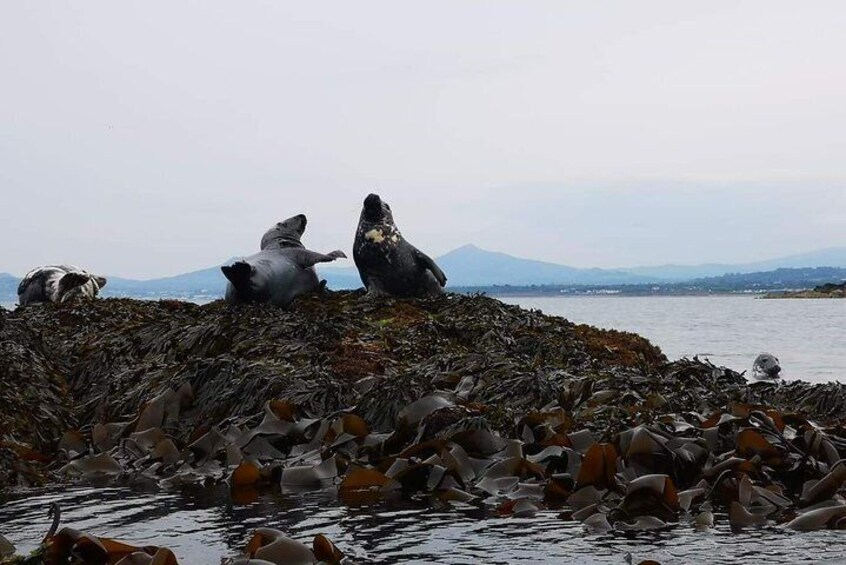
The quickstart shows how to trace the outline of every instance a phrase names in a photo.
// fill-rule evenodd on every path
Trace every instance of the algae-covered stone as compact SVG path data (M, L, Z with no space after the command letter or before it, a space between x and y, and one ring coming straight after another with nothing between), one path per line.
M395 432L405 407L439 390L453 395L453 403L482 413L493 431L509 435L518 419L533 411L564 409L575 430L590 429L599 440L639 424L654 424L663 414L697 412L704 418L731 403L752 401L829 420L846 417L846 394L842 385L797 383L749 388L741 374L695 360L668 362L659 349L637 335L574 325L564 319L522 309L487 297L448 294L428 300L364 300L361 291L302 296L286 311L267 305L229 306L220 301L200 306L184 302L117 299L20 309L0 314L0 398L5 409L0 415L0 485L31 480L31 461L54 456L57 441L69 430L96 426L95 445L115 445L137 430L138 418L158 424L175 445L188 445L217 425L254 425L268 400L290 401L305 418L325 418L353 408L374 432ZM431 417L428 438L465 417L461 409ZM190 390L190 402L179 392Z

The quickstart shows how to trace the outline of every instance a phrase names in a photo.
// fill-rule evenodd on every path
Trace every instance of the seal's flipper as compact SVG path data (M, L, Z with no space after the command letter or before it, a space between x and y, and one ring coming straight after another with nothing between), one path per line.
M332 251L328 254L324 254L304 249L300 249L293 255L293 259L300 268L308 268L313 266L317 263L330 262L340 258L346 258L345 253L339 250Z
M65 295L69 291L77 287L89 282L91 276L77 272L70 272L61 277L57 285L58 291L57 295L60 297Z
M221 269L224 275L233 285L239 293L248 293L251 288L250 280L253 273L253 268L250 264L243 261L239 261L230 266L223 266Z
M339 250L335 250L326 255L332 259L329 260L333 260L343 258L347 258L346 254L343 251Z
M419 266L425 270L428 269L434 275L441 287L445 286L447 279L443 272L431 258L422 252L415 248L413 251L415 258Z

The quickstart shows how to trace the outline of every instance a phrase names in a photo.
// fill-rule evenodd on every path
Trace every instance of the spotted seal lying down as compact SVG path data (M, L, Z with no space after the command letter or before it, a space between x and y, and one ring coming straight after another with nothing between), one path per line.
M26 274L20 282L17 293L20 305L24 306L32 303L47 302L60 303L76 298L95 298L99 292L107 283L107 279L101 276L96 276L78 267L71 265L51 265L36 268Z

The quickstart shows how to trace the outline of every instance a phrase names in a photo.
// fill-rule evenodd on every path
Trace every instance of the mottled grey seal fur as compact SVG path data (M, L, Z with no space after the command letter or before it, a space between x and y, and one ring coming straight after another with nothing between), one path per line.
M337 250L326 255L305 249L300 239L306 228L307 220L305 215L300 214L277 224L262 236L260 252L221 268L228 281L225 298L228 302L234 304L248 302L269 302L279 306L287 307L297 296L319 289L321 284L313 267L316 263L333 261L347 256L341 251Z
M764 352L757 356L753 365L753 377L758 380L771 380L779 378L781 370L780 361L772 354Z
M18 291L19 304L23 306L31 303L46 302L60 303L76 298L95 298L99 292L107 283L107 279L103 277L94 275L78 267L71 265L51 265L36 268L26 274L19 284Z
M446 276L433 260L404 239L395 225L390 207L375 194L370 194L365 200L361 214L354 243L354 260L363 283L370 295L388 294L399 297L426 297L440 294L446 283Z

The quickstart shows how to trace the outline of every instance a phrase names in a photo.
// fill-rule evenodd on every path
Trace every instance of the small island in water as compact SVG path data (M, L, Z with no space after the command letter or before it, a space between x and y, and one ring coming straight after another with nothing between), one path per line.
M485 515L528 518L548 508L594 532L713 527L717 520L742 529L775 523L793 531L844 527L845 438L846 387L838 383L764 382L749 384L743 374L694 359L668 360L659 349L635 334L593 328L506 304L486 296L449 294L429 300L366 300L362 291L301 296L288 311L265 305L228 306L220 300L202 306L184 302L111 299L0 310L0 500L17 489L82 483L96 485L149 483L162 490L222 484L231 494L231 505L249 505L269 493L326 489L349 508L399 499L444 508L474 505ZM128 563L191 563L190 555L162 547L118 543L100 526L95 537L59 523L57 506L55 525L31 556L0 556L0 563L68 563L75 555L94 556L90 562L113 563L137 553ZM277 563L345 563L345 555L362 556L354 540L290 539L277 529L259 528L226 558Z

